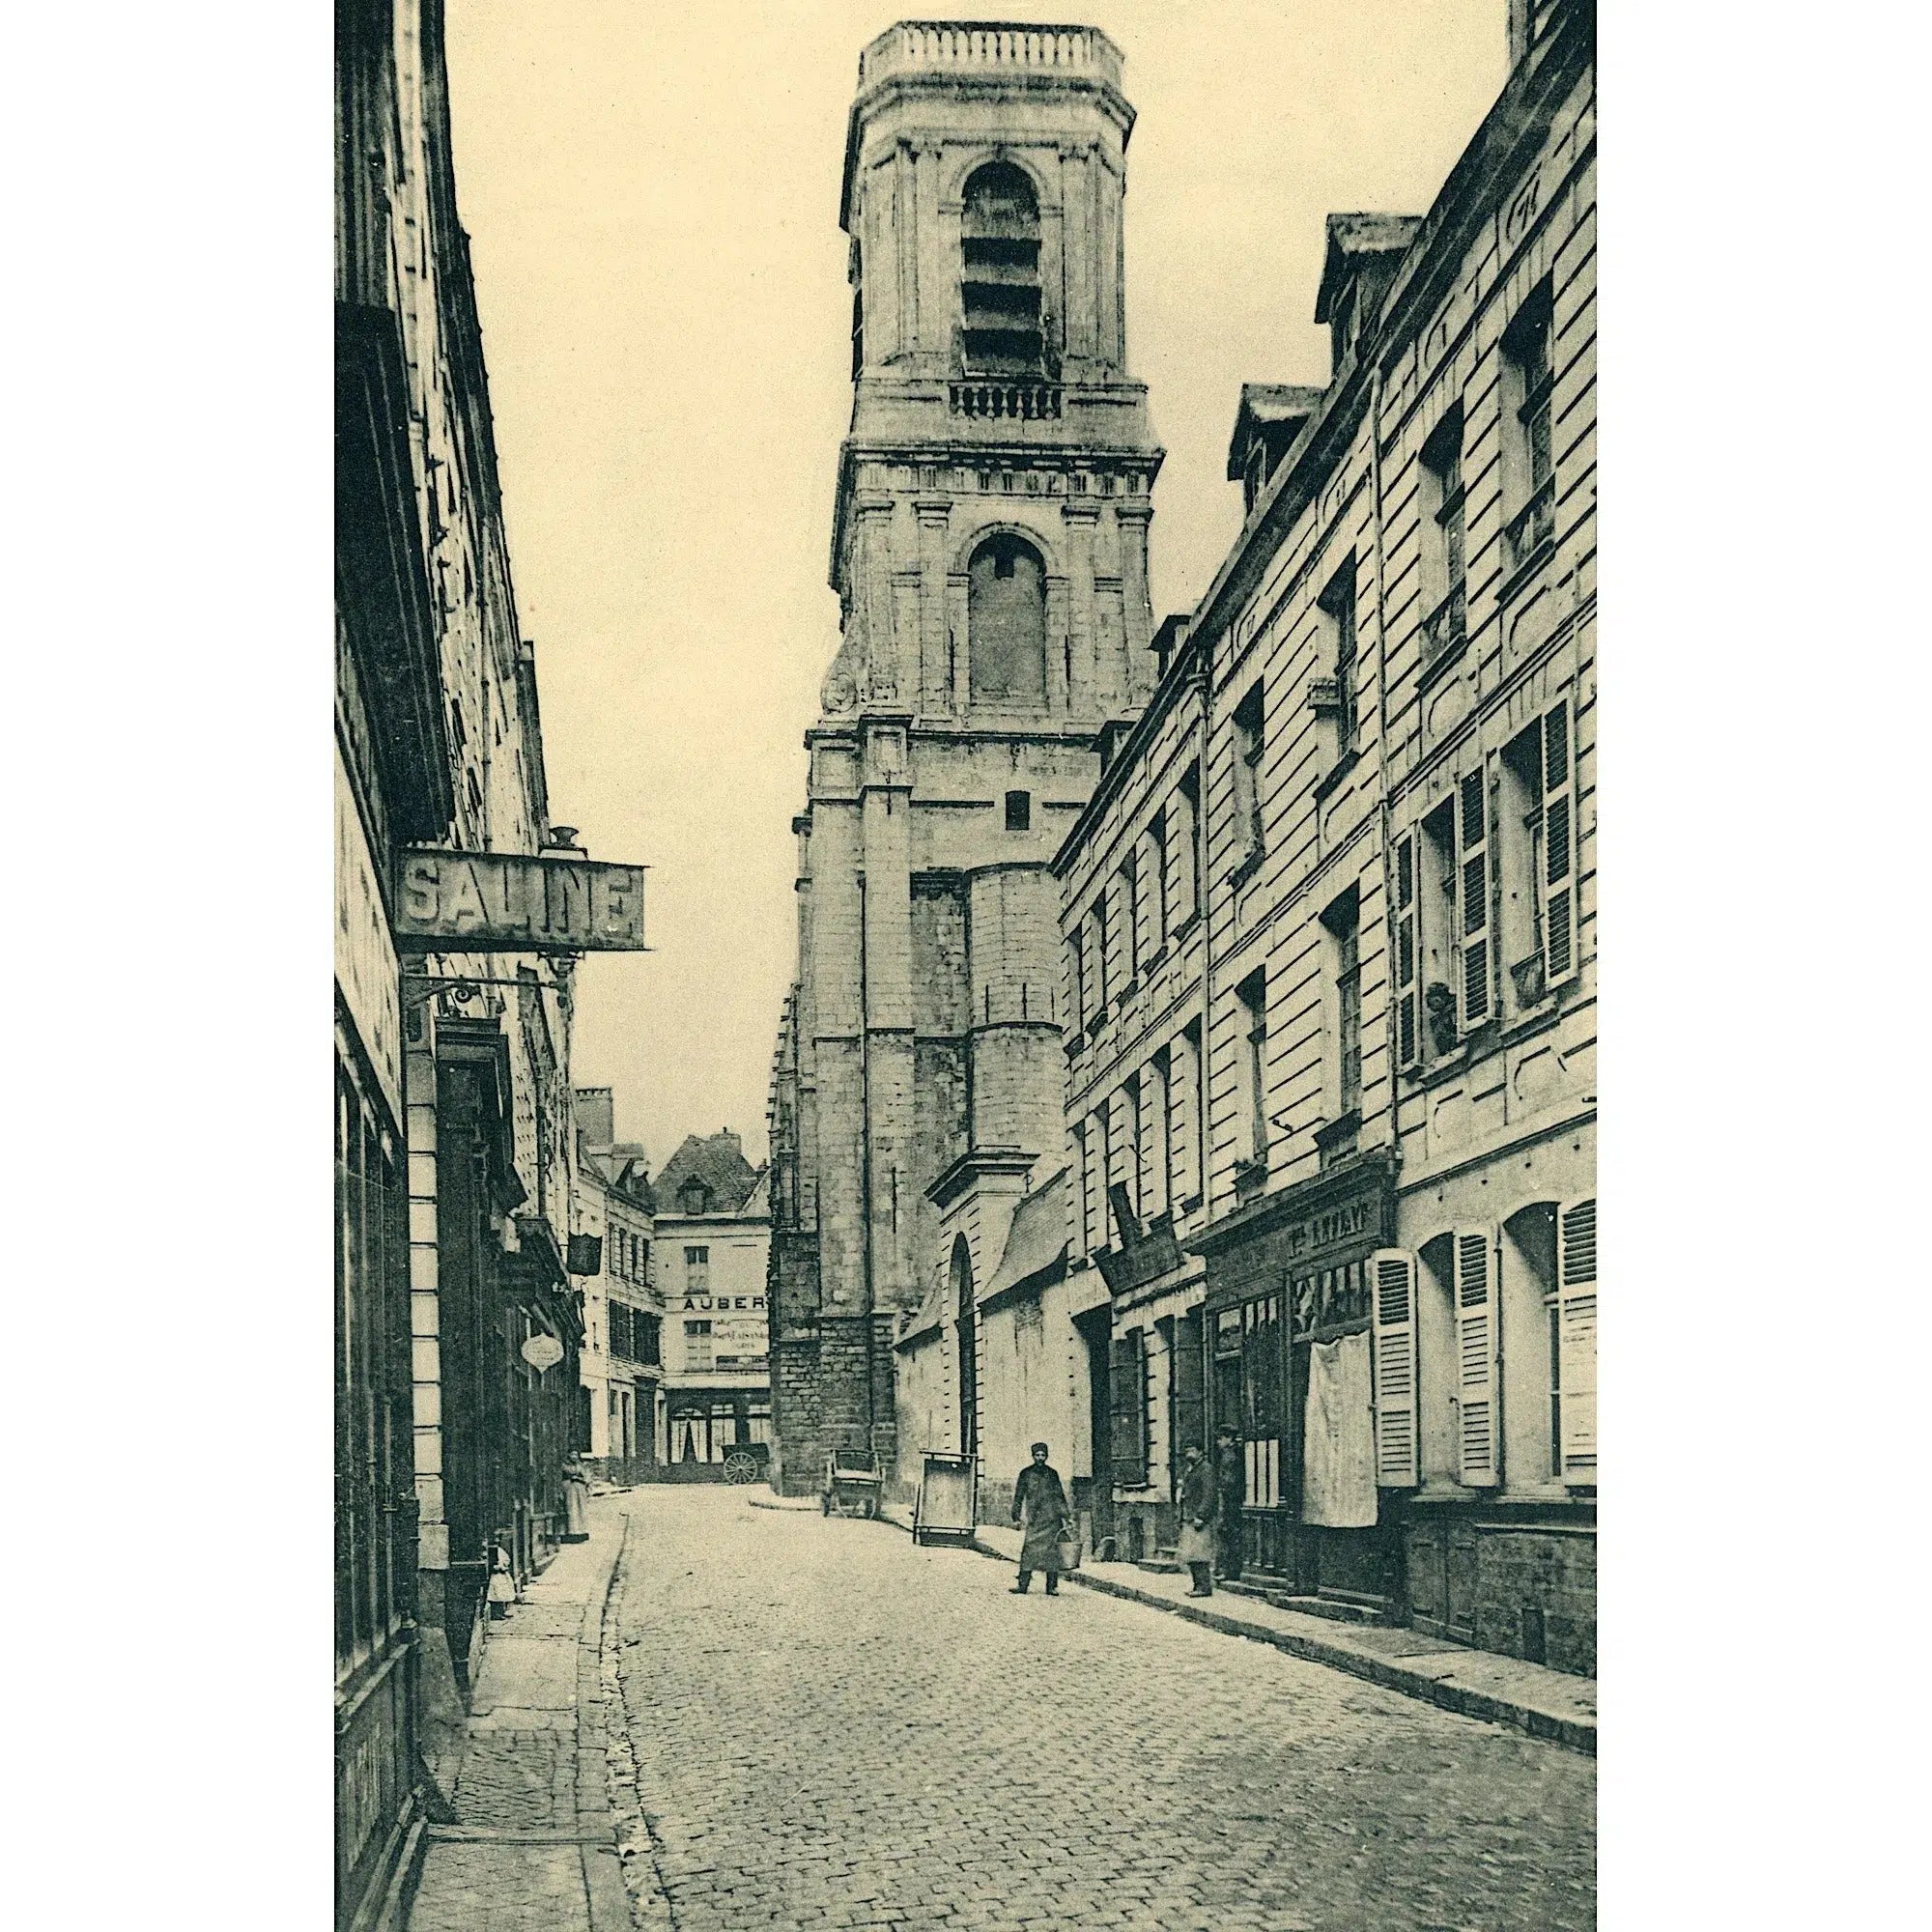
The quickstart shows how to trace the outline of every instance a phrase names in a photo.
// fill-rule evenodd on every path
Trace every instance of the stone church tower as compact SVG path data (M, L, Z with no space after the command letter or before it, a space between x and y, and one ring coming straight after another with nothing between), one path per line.
M846 146L839 221L851 241L853 415L839 460L830 564L843 633L810 733L810 796L799 833L799 970L781 1033L773 1088L774 1227L771 1309L777 1457L787 1492L815 1488L829 1448L870 1449L894 1468L893 1346L899 1321L935 1288L940 1207L980 1170L1044 1179L1063 1160L1061 1024L1066 1010L1051 858L1097 781L1103 730L1140 706L1156 679L1146 569L1151 488L1159 465L1141 386L1125 371L1122 224L1125 153L1134 116L1121 90L1121 52L1094 28L899 23L864 49ZM980 1285L1000 1257L978 1257Z

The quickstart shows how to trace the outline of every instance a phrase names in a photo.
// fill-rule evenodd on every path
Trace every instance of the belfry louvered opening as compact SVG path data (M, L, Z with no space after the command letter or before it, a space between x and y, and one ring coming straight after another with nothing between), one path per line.
M995 161L977 169L966 183L961 222L963 349L966 370L979 374L1037 377L1045 373L1039 262L1040 227L1037 196L1025 173L1010 163Z

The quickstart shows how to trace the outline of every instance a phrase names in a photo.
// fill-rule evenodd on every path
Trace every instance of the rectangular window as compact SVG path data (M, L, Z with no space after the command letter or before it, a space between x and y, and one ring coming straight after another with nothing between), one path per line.
M1154 813L1149 828L1148 842L1151 864L1148 895L1151 951L1156 953L1165 948L1169 930L1171 880L1171 868L1168 845L1168 810L1164 808Z
M709 1293L709 1245L689 1245L684 1248L685 1279L685 1292L687 1295L702 1296Z
M1464 493L1462 473L1463 420L1460 404L1450 411L1423 448L1423 600L1422 661L1425 668L1462 643L1466 633Z
M1146 1331L1137 1327L1114 1338L1110 1377L1112 1466L1116 1483L1128 1487L1145 1486L1148 1480L1149 1413Z
M1152 1059L1146 1081L1149 1097L1149 1117L1145 1127L1149 1151L1147 1200L1149 1215L1173 1214L1176 1206L1174 1158L1172 1049L1162 1047Z
M1184 770L1174 796L1172 839L1175 890L1170 928L1180 926L1201 910L1201 881L1198 849L1201 793L1200 768L1197 762Z
M1335 687L1336 757L1345 756L1354 749L1358 725L1358 702L1356 683L1356 561L1352 553L1321 594L1318 604L1326 622L1328 662L1332 665Z
M609 1307L609 1325L611 1351L613 1356L635 1360L633 1346L631 1311L625 1304L612 1301Z
M1126 980L1130 983L1138 980L1141 960L1141 900L1138 857L1130 852L1122 866L1119 876L1123 928L1122 941L1126 964Z
M712 1323L709 1320L688 1321L684 1324L685 1348L685 1368L690 1371L702 1371L711 1369L714 1363Z
M1103 886L1094 902L1091 965L1095 990L1094 1019L1104 1018L1110 995L1109 926L1109 907L1107 891Z
M1031 798L1028 792L1022 790L1007 791L1005 798L1005 815L1006 829L1009 831L1025 831L1030 829L1031 819Z
M1330 1091L1335 1120L1359 1111L1361 1100L1361 984L1358 895L1352 887L1325 910L1321 919L1327 933L1332 990L1335 1043Z
M1113 1178L1125 1185L1129 1206L1138 1221L1143 1209L1141 1138L1142 1107L1138 1076L1128 1078L1119 1091L1118 1117L1120 1122L1119 1171Z
M1242 864L1259 856L1263 848L1262 832L1261 768L1264 748L1263 688L1259 681L1239 702L1234 715L1235 736L1234 784L1236 850Z
M1551 440L1551 393L1550 340L1552 308L1550 283L1546 278L1519 311L1502 339L1505 363L1503 469L1506 562L1512 572L1525 567L1550 543L1553 533L1554 478Z
M1506 747L1500 763L1504 799L1494 833L1497 843L1502 958L1515 1010L1527 1010L1576 971L1576 835L1570 718L1567 703L1560 703L1536 719Z
M1237 1069L1238 1112L1236 1125L1238 1162L1258 1169L1265 1166L1268 1143L1265 1084L1266 1022L1266 986L1264 971L1257 969L1236 989L1238 1014Z
M1189 1022L1179 1038L1177 1052L1172 1063L1174 1101L1170 1125L1179 1201L1196 1201L1202 1194L1202 1151L1205 1106L1202 1082L1203 1032L1199 1019Z
M1417 833L1412 830L1400 835L1394 842L1393 862L1391 936L1398 1064L1405 1068L1416 1065L1422 1056L1418 913Z
M1084 1028L1090 1016L1090 1007L1084 922L1070 932L1069 939L1072 991L1076 1023Z

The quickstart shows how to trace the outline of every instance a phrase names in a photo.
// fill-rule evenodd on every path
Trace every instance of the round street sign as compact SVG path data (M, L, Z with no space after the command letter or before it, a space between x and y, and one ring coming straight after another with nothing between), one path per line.
M561 1343L556 1337L547 1333L538 1333L529 1337L522 1346L521 1353L526 1361L541 1372L554 1365L562 1359L565 1351Z

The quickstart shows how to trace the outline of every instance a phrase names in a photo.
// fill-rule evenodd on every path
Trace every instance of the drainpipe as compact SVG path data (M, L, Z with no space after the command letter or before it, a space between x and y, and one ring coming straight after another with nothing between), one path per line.
M1373 375L1370 415L1373 502L1373 544L1376 603L1379 838L1383 878L1385 981L1393 995L1395 984L1393 816L1389 794L1389 709L1385 579L1384 506L1381 424L1384 390L1383 367L1378 360ZM1399 1012L1393 996L1386 1001L1385 1017L1389 1093L1389 1143L1391 1151L1399 1163L1400 1148L1398 1109L1400 1066Z

